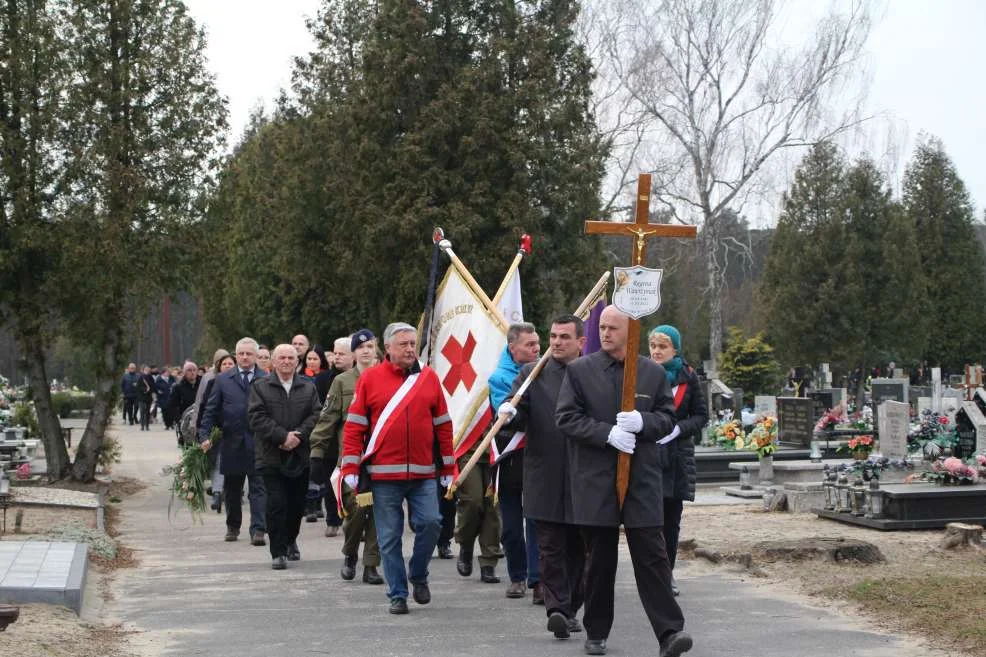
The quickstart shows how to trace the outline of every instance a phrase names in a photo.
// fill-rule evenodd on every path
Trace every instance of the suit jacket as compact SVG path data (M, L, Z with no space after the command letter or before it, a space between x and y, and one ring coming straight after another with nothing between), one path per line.
M285 391L278 376L274 374L257 381L251 385L248 414L250 428L255 437L255 466L262 472L278 472L289 477L298 477L309 468L310 436L321 408L315 383L299 375L294 375L289 394ZM292 450L280 449L290 431L297 431L302 442Z
M253 435L249 425L247 416L250 387L243 384L238 367L234 367L215 377L198 429L198 440L203 443L208 437L213 426L222 426L222 436L219 446L221 459L220 468L223 475L254 474L255 448ZM253 383L267 376L262 370L255 366L253 370Z
M621 522L627 527L663 527L663 493L662 470L670 464L669 447L658 445L656 441L671 432L675 424L673 401L664 368L638 355L635 408L643 417L643 428L637 435L636 449L632 457L628 491L623 510L619 508L616 491L617 450L607 444L607 439L621 405L622 362L614 360L603 351L578 359L569 365L559 393L556 415L558 429L569 438L569 478L575 525L618 527Z
M573 523L574 515L570 493L569 470L569 449L568 440L557 428L555 414L559 392L568 366L552 358L533 382L517 406L517 414L508 426L510 436L517 430L526 430L526 444L523 465L523 506L525 518L560 523ZM509 397L513 396L534 368L535 363L525 364L515 380ZM517 457L507 457L507 461Z

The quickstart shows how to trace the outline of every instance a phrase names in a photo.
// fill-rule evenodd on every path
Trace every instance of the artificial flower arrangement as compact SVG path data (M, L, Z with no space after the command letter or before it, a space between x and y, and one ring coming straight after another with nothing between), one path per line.
M846 445L839 448L839 452L847 453L857 460L864 460L868 459L874 448L874 440L872 435L862 435L860 436L855 436L849 439Z
M827 410L815 425L815 431L818 432L834 429L837 425L849 421L846 412L846 408L844 403L840 403L839 405Z
M986 476L986 456L978 455L966 461L956 457L940 458L933 462L930 470L921 473L920 477L923 481L928 481L942 485L959 485L976 483L982 476Z
M715 425L714 435L717 446L726 450L741 450L745 448L746 444L746 434L739 419L734 419L732 411L724 411L719 422Z
M934 459L943 455L946 449L953 450L958 446L958 436L947 416L927 409L922 412L917 429L911 432L908 437L908 451L913 452L920 452L925 458Z
M176 499L189 510L193 519L197 519L201 523L201 517L206 508L207 482L211 476L208 454L201 448L198 443L183 446L178 462L171 468L173 475L169 505L169 514ZM221 431L220 427L214 427L210 433L211 449L216 449L221 436Z
M753 428L748 434L747 447L750 451L755 451L760 459L771 455L777 450L778 442L778 434L777 419L770 415L764 415L757 418Z

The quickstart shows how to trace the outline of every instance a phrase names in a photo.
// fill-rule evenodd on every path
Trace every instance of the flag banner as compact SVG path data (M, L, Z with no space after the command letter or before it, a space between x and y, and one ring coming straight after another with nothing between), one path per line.
M437 291L427 352L422 354L422 358L436 373L441 383L453 425L453 438L456 459L469 451L483 435L492 420L487 381L495 369L506 343L506 330L492 318L483 303L472 291L456 268L449 268Z
M584 334L586 337L586 342L583 351L583 355L588 355L599 351L601 347L599 333L599 324L602 312L608 303L604 295L595 304L592 308L584 324Z
M499 310L505 319L511 324L524 322L524 318L522 305L520 276L519 268L514 270L513 274L498 305Z

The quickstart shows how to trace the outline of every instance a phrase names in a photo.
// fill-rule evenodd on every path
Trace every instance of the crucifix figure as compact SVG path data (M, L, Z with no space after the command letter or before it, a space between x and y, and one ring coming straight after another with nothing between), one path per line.
M633 223L623 223L603 221L585 221L585 234L603 234L633 237L632 246L631 264L635 266L645 265L645 251L648 238L696 238L697 228L692 226L649 223L649 205L651 185L651 174L644 173L639 175L635 208L635 219ZM639 352L640 328L640 320L631 318L629 322L623 385L621 411L634 411L637 366L636 357ZM619 504L622 509L628 488L630 468L630 455L620 451L617 472L617 492Z

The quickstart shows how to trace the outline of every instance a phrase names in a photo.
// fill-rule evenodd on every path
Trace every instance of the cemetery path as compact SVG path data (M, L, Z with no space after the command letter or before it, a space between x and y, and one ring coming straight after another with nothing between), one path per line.
M248 542L223 543L224 519L215 513L207 514L202 525L193 524L186 513L168 521L169 480L161 471L177 458L174 435L153 424L150 433L127 427L116 429L123 446L123 461L113 473L140 478L150 485L122 503L119 541L135 550L139 566L118 571L106 613L132 631L132 649L141 655L268 657L273 654L482 656L511 655L582 655L583 634L567 641L556 641L545 629L544 609L531 606L530 599L508 600L504 595L506 584L486 585L457 575L454 561L433 560L431 570L432 603L425 608L411 603L411 613L401 618L387 615L384 588L339 579L341 537L324 538L322 523L303 524L299 545L304 559L281 572L271 571L268 548L251 547ZM688 628L697 643L690 655L713 657L827 657L831 655L867 657L929 657L943 655L824 608L775 585L744 581L740 577L681 561L678 576ZM609 644L609 655L657 655L658 648L636 594L630 561L624 545L617 582L617 618Z

